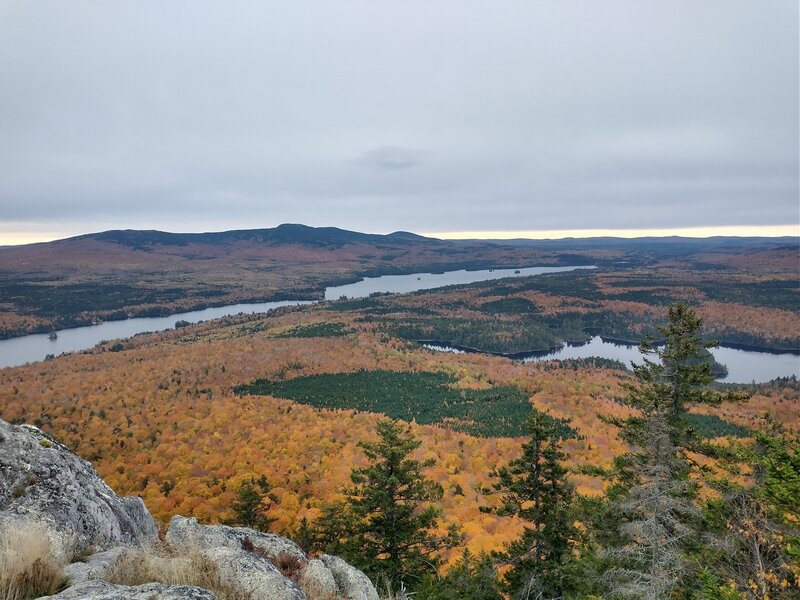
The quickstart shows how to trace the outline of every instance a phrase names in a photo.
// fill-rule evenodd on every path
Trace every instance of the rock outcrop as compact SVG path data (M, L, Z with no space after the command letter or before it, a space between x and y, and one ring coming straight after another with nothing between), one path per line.
M327 555L323 555L319 558L332 574L337 586L338 591L342 596L348 600L379 600L379 597L372 583L364 573L348 564L346 561L338 557Z
M364 574L339 558L327 555L310 559L298 545L283 537L246 528L199 524L195 518L173 517L163 542L159 541L155 522L140 498L119 498L100 478L90 464L38 429L27 425L15 426L0 420L0 535L30 522L42 527L61 556L64 583L69 587L47 598L66 600L82 598L98 600L211 600L219 597L209 589L188 585L170 585L157 581L129 586L112 583L104 579L137 583L151 579L116 578L132 563L140 578L139 565L147 556L165 572L171 567L198 564L208 572L213 572L214 584L209 586L225 597L280 600L379 600L374 587ZM197 580L174 579L174 569L166 580L197 584Z
M118 546L108 550L90 555L85 560L68 564L64 569L64 574L66 581L69 585L74 585L88 581L99 580L105 579L124 554L129 549L124 546Z
M258 550L258 554L266 558L275 559L281 556L289 556L301 561L306 561L306 555L301 548L291 541L278 535L260 532L249 528L218 525L202 525L198 523L196 518L188 518L180 516L174 516L171 520L165 539L170 545L179 550L202 549L225 547L241 550L247 545L251 545Z
M268 560L250 552L222 546L206 550L203 554L218 568L220 581L225 587L237 590L246 597L254 599L263 598L268 598L276 600L306 600L307 596L293 581L286 577Z
M97 580L93 581L87 581L69 588L56 595L43 597L48 600L217 600L217 596L209 591L199 587L180 585L168 585L157 583L152 583L136 586L125 586L115 585L104 581Z
M306 593L308 597L317 598L321 600L332 600L338 597L340 599L347 593L343 590L340 590L332 573L321 560L316 558L309 561L303 568L300 573L299 582L300 586Z
M121 544L135 544L150 543L156 540L157 530L154 520L140 498L118 497L98 475L89 463L37 428L27 425L14 426L0 419L0 527L14 527L15 522L34 521L42 523L57 534L54 546L69 547L74 553L81 554L91 550L101 550Z

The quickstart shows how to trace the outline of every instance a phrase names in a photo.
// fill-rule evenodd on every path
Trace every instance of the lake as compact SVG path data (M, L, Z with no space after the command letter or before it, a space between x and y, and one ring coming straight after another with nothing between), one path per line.
M771 353L720 346L709 350L717 361L728 368L728 376L718 381L726 383L760 383L780 377L800 376L800 355L789 353ZM596 336L584 344L566 344L560 349L550 352L539 352L517 358L523 362L535 362L549 360L598 357L617 360L629 367L632 362L642 362L642 356L637 346L614 343ZM437 343L423 345L431 350L462 353L457 347Z
M336 300L343 296L351 298L365 297L375 292L405 293L453 285L458 285L499 279L511 277L522 277L570 271L581 269L594 269L594 266L567 266L565 267L536 267L516 269L495 269L476 271L459 270L440 273L417 273L409 275L390 275L372 278L366 278L354 283L327 288L325 294L325 300Z
M29 335L0 341L0 367L15 366L44 359L47 354L58 355L65 352L72 352L91 348L101 341L130 337L139 333L159 331L174 328L176 321L183 320L194 323L240 313L257 312L264 312L272 308L307 303L299 301L278 301L264 303L238 304L193 311L162 317L147 317L105 322L95 325L66 329L56 331L58 339L50 340L47 333Z
M44 359L49 354L56 355L93 348L99 341L130 337L139 333L159 331L173 328L176 322L181 320L193 323L241 313L261 313L281 306L305 304L309 301L288 301L236 304L175 314L164 317L143 317L117 321L108 321L96 325L57 330L57 339L51 341L48 334L34 334L0 341L0 368L19 365ZM470 271L462 270L439 273L418 273L367 278L355 283L325 288L325 300L336 299L345 296L352 298L364 297L377 292L408 292L450 285L471 283L510 277L520 277L595 267L577 266L539 267L515 269L493 269Z
M193 323L241 313L262 313L274 308L291 305L309 304L309 301L287 301L236 304L181 313L163 317L147 317L105 322L100 324L57 331L58 339L50 340L48 334L36 334L0 341L0 368L42 360L49 354L57 355L91 348L101 341L129 337L137 334L174 328L176 321L182 320ZM515 269L492 269L473 271L460 270L441 273L417 273L366 278L358 282L325 288L325 300L365 297L378 292L405 293L451 285L465 284L511 277L521 277L569 271L595 267L577 266L560 267L538 267ZM800 376L800 357L796 354L779 354L722 347L710 350L717 361L727 366L729 373L723 382L738 383L764 382L777 377ZM605 341L597 336L584 344L568 344L552 353L535 353L520 359L526 361L575 358L600 357L618 360L628 365L633 361L641 362L641 355L636 347ZM450 351L459 351L452 347L426 345L432 349Z

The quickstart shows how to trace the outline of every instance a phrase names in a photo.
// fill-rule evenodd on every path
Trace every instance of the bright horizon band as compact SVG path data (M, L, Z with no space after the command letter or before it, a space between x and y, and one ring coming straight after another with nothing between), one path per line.
M674 236L704 238L716 236L747 237L780 237L787 236L796 237L800 236L800 224L792 225L721 226L668 228L650 229L582 229L491 231L423 232L416 232L423 236L444 239L552 239L602 237L634 238L639 237L659 237ZM47 242L92 232L88 231L0 231L0 246L20 245ZM125 227L107 227L93 232L114 229L121 229ZM182 231L187 234L192 231Z
M489 231L435 232L425 232L420 235L444 239L548 239L610 237L626 238L675 236L703 238L719 236L744 237L767 237L800 236L800 224L794 225L725 226L691 227L649 229L593 229L547 230Z

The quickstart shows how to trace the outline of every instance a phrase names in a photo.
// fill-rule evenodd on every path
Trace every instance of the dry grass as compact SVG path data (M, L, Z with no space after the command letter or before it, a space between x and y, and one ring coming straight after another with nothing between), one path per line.
M155 582L171 585L186 585L200 587L210 590L221 600L250 600L250 595L223 583L217 566L207 557L198 550L178 555L168 545L160 544L153 547L140 547L127 550L108 573L105 578L109 582L122 585L135 586Z
M167 543L160 543L156 546L133 548L125 552L104 578L109 582L122 585L133 586L156 582L172 585L190 585L204 588L214 592L220 600L250 600L252 595L222 583L217 566L199 550L178 554ZM303 564L294 556L280 554L272 563L287 577L298 583ZM338 600L337 596L324 593L316 588L311 582L304 582L303 588L309 600ZM264 551L253 545L248 538L243 545L246 550L260 556L265 557Z
M65 583L63 571L66 561L57 555L62 554L54 549L46 527L36 523L21 523L17 526L0 530L0 600L20 600L53 594L59 590Z

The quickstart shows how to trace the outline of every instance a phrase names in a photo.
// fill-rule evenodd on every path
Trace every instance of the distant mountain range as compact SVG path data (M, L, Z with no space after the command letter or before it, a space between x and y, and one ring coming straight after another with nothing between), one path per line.
M564 249L568 250L610 248L637 250L645 248L666 250L679 248L683 251L705 251L728 248L739 249L743 246L765 248L796 247L800 242L800 237L744 237L722 236L699 238L677 236L624 238L611 236L584 238L536 239L523 238L507 239L474 239L442 240L405 231L398 231L388 234L371 234L347 230L335 227L313 227L301 224L282 224L272 228L268 228L197 233L176 233L157 230L114 230L84 234L51 242L9 247L7 249L50 244L70 244L80 241L95 241L115 243L137 249L149 248L155 246L183 246L194 245L227 246L238 243L251 243L272 245L295 244L314 246L335 246L367 244L394 244L405 245L426 244L437 245L490 244L504 246L529 247L549 250Z
M277 245L284 244L299 244L315 246L341 246L347 244L373 244L390 243L394 244L445 243L440 240L429 238L408 232L400 231L386 235L361 233L333 227L312 227L300 224L283 224L273 228L200 233L172 233L153 230L116 230L87 234L61 240L62 243L77 240L93 240L116 243L137 248L149 247L157 245L186 246L190 244L217 245L227 245L243 242Z

